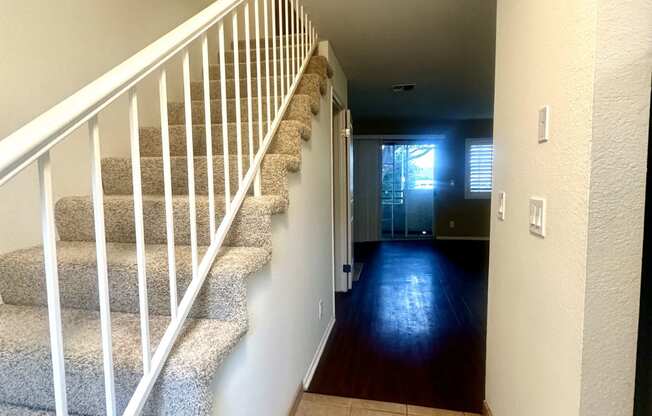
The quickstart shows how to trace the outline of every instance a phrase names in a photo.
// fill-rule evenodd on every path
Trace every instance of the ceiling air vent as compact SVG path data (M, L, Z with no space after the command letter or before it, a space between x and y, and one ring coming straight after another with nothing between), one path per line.
M395 92L404 92L411 91L415 89L416 85L415 83L406 83L402 84L396 84L392 86L392 90Z

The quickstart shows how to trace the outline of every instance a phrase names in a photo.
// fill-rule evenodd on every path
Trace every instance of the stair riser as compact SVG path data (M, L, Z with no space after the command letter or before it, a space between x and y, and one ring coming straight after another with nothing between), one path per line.
M303 42L305 38L305 33L303 32L298 35L290 33L288 36L281 34L276 36L277 45L281 44L285 44L285 42L289 42L298 41ZM273 36L266 38L262 35L258 40L254 39L250 39L249 44L251 48L255 48L257 44L260 44L261 48L264 48L266 42L272 45L273 40ZM244 48L247 44L246 40L239 40L238 43L239 48Z
M219 65L211 65L209 69L209 78L212 80L219 80L221 74ZM226 64L226 72L225 77L228 79L233 79L235 75L235 65L231 62ZM280 75L280 62L277 55L277 61L270 60L270 76L273 76L274 72L274 62L278 66L276 67L277 75ZM265 77L267 73L266 70L267 70L264 57L264 52L261 55L261 74ZM246 62L239 62L239 73L241 78L246 72ZM257 74L257 70L255 60L252 60L251 67L252 75ZM283 61L284 65L283 68L284 74L286 70L285 61ZM293 65L295 61L291 61L291 65ZM270 52L270 57L273 58Z
M95 241L92 204L86 199L73 199L65 198L56 203L56 216L57 230L62 241ZM271 244L271 215L245 215L239 213L233 223L224 243L226 245L240 247L260 247L269 248ZM134 222L133 201L125 198L121 200L105 199L105 218L106 238L107 242L124 243L136 243ZM165 205L162 200L144 200L144 216L145 244L167 244ZM190 245L190 224L187 200L175 200L173 209L176 245ZM199 246L208 246L210 242L208 204L205 198L197 200L197 238ZM216 213L216 224L221 222L223 207L219 206Z
M25 357L20 354L15 354L0 360L0 376L4 382L0 384L0 400L24 406L54 410L54 393L51 361L49 351L44 345ZM65 359L67 394L68 398L83 397L83 404L78 400L68 400L68 409L70 413L98 416L105 414L104 398L105 396L102 372L95 373L81 372L69 368L76 364ZM139 376L133 371L124 371L116 368L115 397L118 408L124 410L139 381ZM134 337L140 336L136 331ZM22 390L17 386L23 386Z
M284 118L286 120L296 120L310 126L312 119L312 115L319 111L319 103L314 105L310 96L306 95L295 95L292 99ZM185 123L185 109L183 103L168 103L169 125L181 125ZM205 111L203 102L199 101L193 101L191 105L192 117L193 124L203 124ZM221 100L211 100L211 121L222 121ZM236 121L236 111L235 100L230 99L227 104L227 117L229 121ZM241 121L248 121L248 114L247 99L241 99ZM257 98L252 101L252 113L253 121L259 121ZM266 121L266 111L263 111L262 120ZM267 101L263 98L263 107L264 109Z
M0 401L33 408L54 409L54 385L48 331L47 315L43 314L35 322L30 315L24 317L31 320L27 326L29 333L20 334L21 342L14 345L11 341L0 345L4 353L0 360ZM92 322L84 318L89 312L69 309L62 311L68 411L72 414L95 416L106 415L99 321L97 314ZM212 359L211 367L198 369L194 372L187 368L182 368L183 373L176 373L170 369L184 364L174 352L164 368L141 414L145 416L154 415L206 415L210 413L210 401L204 398L209 394L211 381L208 377L230 351L244 332L231 327L225 344L206 352ZM139 322L127 314L113 313L111 317L114 334L119 331L119 339L114 341L114 366L116 407L118 414L122 414L142 375ZM191 348L213 337L218 340L227 327L212 325L210 321L189 321L175 350ZM157 346L169 322L169 318L150 316L150 341L153 349ZM20 317L12 316L11 322L0 315L0 321L11 327L14 332L20 332ZM4 306L4 311L12 307Z
M319 75L324 79L328 78L331 73L326 58L321 56L313 56L309 62L305 72ZM212 80L220 80L220 67L217 65L211 65L209 71L209 78ZM234 67L235 69L234 63L227 63L225 77L233 79L235 75ZM239 68L239 72L241 79L246 73L246 63L240 61ZM276 61L270 61L270 75L273 75L273 62L279 62L278 60ZM263 61L261 64L261 70L265 76L266 74L266 68ZM285 61L283 61L284 65L283 70L285 75L287 67ZM277 75L280 76L280 66L277 66ZM252 64L252 74L257 73L253 71L254 66ZM295 61L291 60L291 66Z
M0 276L7 276L11 271L11 280L0 278L0 292L5 303L15 305L32 305L47 306L44 269L42 251L35 252L28 250L29 258L17 255L4 259L0 258ZM245 273L224 273L219 276L212 274L208 276L202 289L190 314L191 318L206 318L230 321L246 317L246 294ZM99 311L96 262L92 259L85 262L68 262L60 253L59 258L59 281L61 306L65 308L73 308ZM111 295L111 308L112 312L139 313L139 299L137 269L135 251L131 263L111 264L114 254L109 246L108 253L109 265L108 269L109 291ZM147 259L148 298L150 314L161 315L170 315L169 279L166 250L162 247ZM179 300L183 296L192 278L191 261L188 247L179 247L176 251L176 274ZM260 258L252 261L261 262Z
M102 171L104 190L107 195L132 195L132 169L130 160L121 158L110 158L102 160ZM286 158L280 158L273 155L266 155L262 167L262 192L266 195L287 195L287 176L288 168L297 171L297 162L289 166ZM164 195L164 182L162 158L142 158L141 163L141 182L143 195ZM188 195L188 182L187 157L173 157L171 161L171 171L172 191L173 195ZM203 157L194 157L195 183L195 194L208 195L207 176L207 159ZM224 165L222 156L216 156L213 163L214 175L214 186L215 194L224 195ZM236 193L238 182L237 157L231 156L229 164L230 172L229 176L231 193ZM246 154L243 158L243 176L247 173L249 166L249 158Z
M268 150L268 154L285 154L300 157L301 139L309 139L311 132L306 126L294 121L282 121ZM140 149L142 157L162 157L161 128L140 128ZM186 156L186 141L185 126L171 126L169 130L170 146L170 156ZM193 130L193 146L195 155L206 155L205 127L201 125L194 125ZM213 155L223 155L223 132L222 125L214 124L212 128L212 141ZM235 152L237 140L236 123L228 123L228 135L229 141L228 148L231 155ZM241 128L247 140L243 141L243 153L248 155L248 123L242 123ZM254 135L254 152L258 147L258 123L252 123Z
M281 50L282 50L284 61L288 59L288 51L290 60L293 58L297 59L296 42L294 47L286 47L285 44L282 48L277 43L276 54L277 58L280 58ZM239 63L245 63L247 55L244 45L239 47L238 54ZM234 62L234 50L227 50L225 54L225 59L226 63L230 64ZM253 66L255 65L256 59L256 47L250 47L250 58ZM261 65L263 65L265 58L265 50L262 46L260 53ZM273 59L273 55L274 51L270 43L269 50L270 59Z
M317 74L305 74L302 78L297 89L297 94L307 94L312 96L324 93L326 84ZM248 83L244 76L241 76L240 82L236 84L235 80L227 80L226 85L226 94L227 98L234 98L236 95L235 85L239 84L240 88L239 92L241 97L249 97ZM261 95L258 94L258 82L257 78L253 78L251 82L251 97L267 96L267 79L261 78ZM191 82L191 96L193 100L203 100L204 96L204 83L200 81ZM209 81L209 90L211 99L221 99L221 85L220 81ZM270 78L270 96L274 97L274 80ZM281 80L279 76L277 79L277 90L280 97ZM307 78L315 77L317 82L308 81ZM270 112L273 112L273 100L272 98ZM266 107L262 109L266 113ZM279 100L277 105L281 105Z

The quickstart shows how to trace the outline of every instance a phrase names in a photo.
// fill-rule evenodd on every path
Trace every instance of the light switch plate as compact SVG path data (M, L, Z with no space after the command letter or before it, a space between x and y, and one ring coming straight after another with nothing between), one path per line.
M503 221L505 220L506 202L506 193L504 192L500 192L499 195L498 217L498 218Z
M550 107L547 105L539 110L538 127L538 142L541 143L549 141L549 135L550 113Z
M545 237L546 229L546 202L544 198L535 197L531 197L529 201L529 229L531 233L537 235L541 237Z

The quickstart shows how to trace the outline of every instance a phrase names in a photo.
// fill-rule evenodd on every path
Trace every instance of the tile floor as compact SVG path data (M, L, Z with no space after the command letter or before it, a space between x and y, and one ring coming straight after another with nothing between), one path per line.
M305 392L294 416L395 416L399 415L410 416L480 416L475 414L414 406L404 404L373 401L338 397L307 393Z

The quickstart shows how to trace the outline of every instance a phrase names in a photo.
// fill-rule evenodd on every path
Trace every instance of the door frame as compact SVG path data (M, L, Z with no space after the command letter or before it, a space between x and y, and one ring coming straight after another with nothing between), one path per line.
M346 135L345 130L350 128L350 113L342 101L333 92L331 103L332 116L331 129L331 161L332 173L331 177L333 194L332 199L333 221L333 275L335 292L346 292L352 288L353 266L352 206L353 193L350 186L352 174L350 171L352 155L350 149L352 145L352 134ZM343 268L345 264L351 265L351 271L345 272Z
M436 185L437 181L437 157L438 149L441 149L441 143L444 138L442 135L367 135L355 137L359 139L372 138L380 140L379 159L379 186L382 187L382 146L386 144L391 145L428 144L435 144L435 164L433 173ZM434 186L432 200L432 213L431 224L432 234L424 237L419 236L415 236L396 239L383 237L382 228L382 191L379 195L379 199L377 203L379 207L378 236L380 241L413 240L432 240L436 239L437 185ZM405 220L406 223L405 230L407 234L407 216Z

